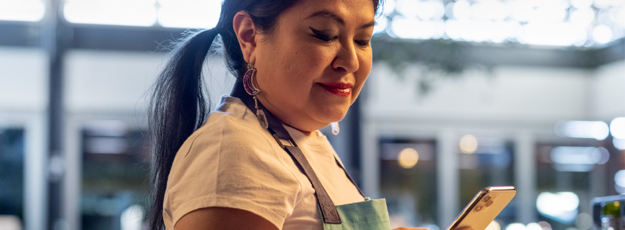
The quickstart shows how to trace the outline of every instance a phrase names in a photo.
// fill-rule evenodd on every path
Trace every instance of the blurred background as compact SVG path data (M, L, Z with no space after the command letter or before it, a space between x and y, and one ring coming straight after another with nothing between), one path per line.
M341 134L328 136L349 170L369 197L386 197L393 226L420 226L434 230L445 229L479 190L490 185L515 185L518 194L490 226L490 230L593 229L591 198L625 193L625 39L625 0L386 0L375 27L373 69L361 96L341 123ZM147 177L149 169L146 110L150 86L166 61L168 44L182 37L186 31L214 27L220 11L220 0L0 0L0 229L125 229L141 229L149 202ZM229 92L234 80L225 69L221 58L216 55L208 58L206 65L210 70L206 81L213 101Z

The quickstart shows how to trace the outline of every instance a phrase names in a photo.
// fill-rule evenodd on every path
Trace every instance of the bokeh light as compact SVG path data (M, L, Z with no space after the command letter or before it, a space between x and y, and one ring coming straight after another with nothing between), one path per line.
M599 140L603 140L608 137L610 129L606 123L602 121L561 121L556 123L555 130L556 134L562 137L583 138L593 138Z
M613 144L616 149L621 150L625 150L625 139L613 138Z
M445 6L443 0L389 0L384 4L390 4L394 11L384 9L384 15L390 19L387 25L395 25L395 19L400 20L389 35L400 38L415 39L435 39L442 38L460 41L501 43L506 42L518 42L523 44L545 46L586 46L606 44L623 36L622 30L625 29L625 8L620 4L606 0L599 3L588 0L531 1L527 0L490 0L472 1L466 0L448 1ZM427 25L441 25L429 22L442 21L445 26L444 36L432 35L434 30ZM406 20L419 20L414 22L411 27L407 25ZM430 32L405 31L403 30L425 30Z
M625 170L620 170L615 173L614 180L615 184L620 187L625 188Z
M401 167L407 169L413 168L418 162L419 158L419 154L418 153L415 149L411 148L405 148L399 153L398 158L398 162Z
M543 221L539 221L538 223L542 228L544 230L552 230L551 224L547 223L549 222Z
M501 226L497 220L493 220L485 229L486 230L501 230Z
M430 39L449 39L458 41L500 43L513 42L530 45L547 46L600 46L621 38L625 35L625 0L562 0L552 1L508 0L482 0L478 1L460 0L454 1L432 0L387 0L382 6L374 32L378 35L386 33L392 37L423 40ZM65 18L72 23L138 26L150 26L159 25L165 27L188 28L211 28L216 25L221 9L221 0L114 0L65 0L64 11ZM22 0L18 1L0 0L0 20L31 21L38 21L43 18L45 11L44 0Z
M536 223L530 223L526 225L525 230L543 230L542 226L540 224Z
M145 212L142 206L136 204L130 206L124 210L121 214L120 221L121 230L140 230L142 229L144 214Z
M525 225L524 225L520 223L512 223L508 225L505 229L506 230L525 230Z
M477 150L478 144L477 138L474 136L469 134L464 136L463 136L460 141L459 146L461 151L466 154L471 154L475 152Z
M593 219L591 215L587 213L579 213L575 221L575 225L576 225L578 229L583 230L587 230L591 228L593 224Z
M571 223L576 218L577 214L577 210L579 206L579 197L575 193L571 192L559 192L557 193L543 192L538 195L536 203L537 208L540 213L545 216L552 219L562 223Z
M593 2L593 0L571 0L571 5L576 8L579 9L590 8L592 6Z
M613 40L613 34L612 30L609 26L603 25L598 25L594 27L592 31L592 35L594 40L597 44L605 44Z
M610 132L614 138L623 139L625 139L625 117L618 117L614 119L613 119L610 124Z

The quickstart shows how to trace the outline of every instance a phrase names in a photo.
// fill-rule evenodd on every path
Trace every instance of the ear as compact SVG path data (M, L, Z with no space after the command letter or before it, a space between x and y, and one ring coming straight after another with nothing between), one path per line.
M236 35L244 58L247 63L255 63L255 58L256 40L257 30L250 16L247 12L243 11L239 11L233 18L233 28Z

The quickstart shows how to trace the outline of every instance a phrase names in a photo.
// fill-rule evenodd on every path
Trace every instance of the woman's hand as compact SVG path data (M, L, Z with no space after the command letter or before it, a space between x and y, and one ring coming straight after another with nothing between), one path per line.
M430 230L426 228L421 228L407 227L398 227L400 228L396 228L392 230ZM462 227L454 229L455 230L473 230L473 228L469 227Z

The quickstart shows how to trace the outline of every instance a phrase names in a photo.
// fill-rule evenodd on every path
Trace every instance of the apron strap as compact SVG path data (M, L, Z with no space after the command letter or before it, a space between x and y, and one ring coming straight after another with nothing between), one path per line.
M335 205L327 192L317 177L314 171L305 157L298 146L285 146L286 150L295 158L311 182L316 194L325 223L332 224L342 224L338 211Z
M341 224L342 222L337 209L327 192L319 180L309 163L300 149L295 143L288 132L283 126L281 121L266 109L264 107L259 101L258 103L259 109L263 110L268 122L268 129L282 148L294 159L296 163L303 171L310 181L315 191L315 192L324 222L328 224ZM255 104L253 99L250 95L246 93L242 82L237 81L231 94L233 96L242 100L247 107L255 113ZM295 146L284 146L279 139L288 140Z

